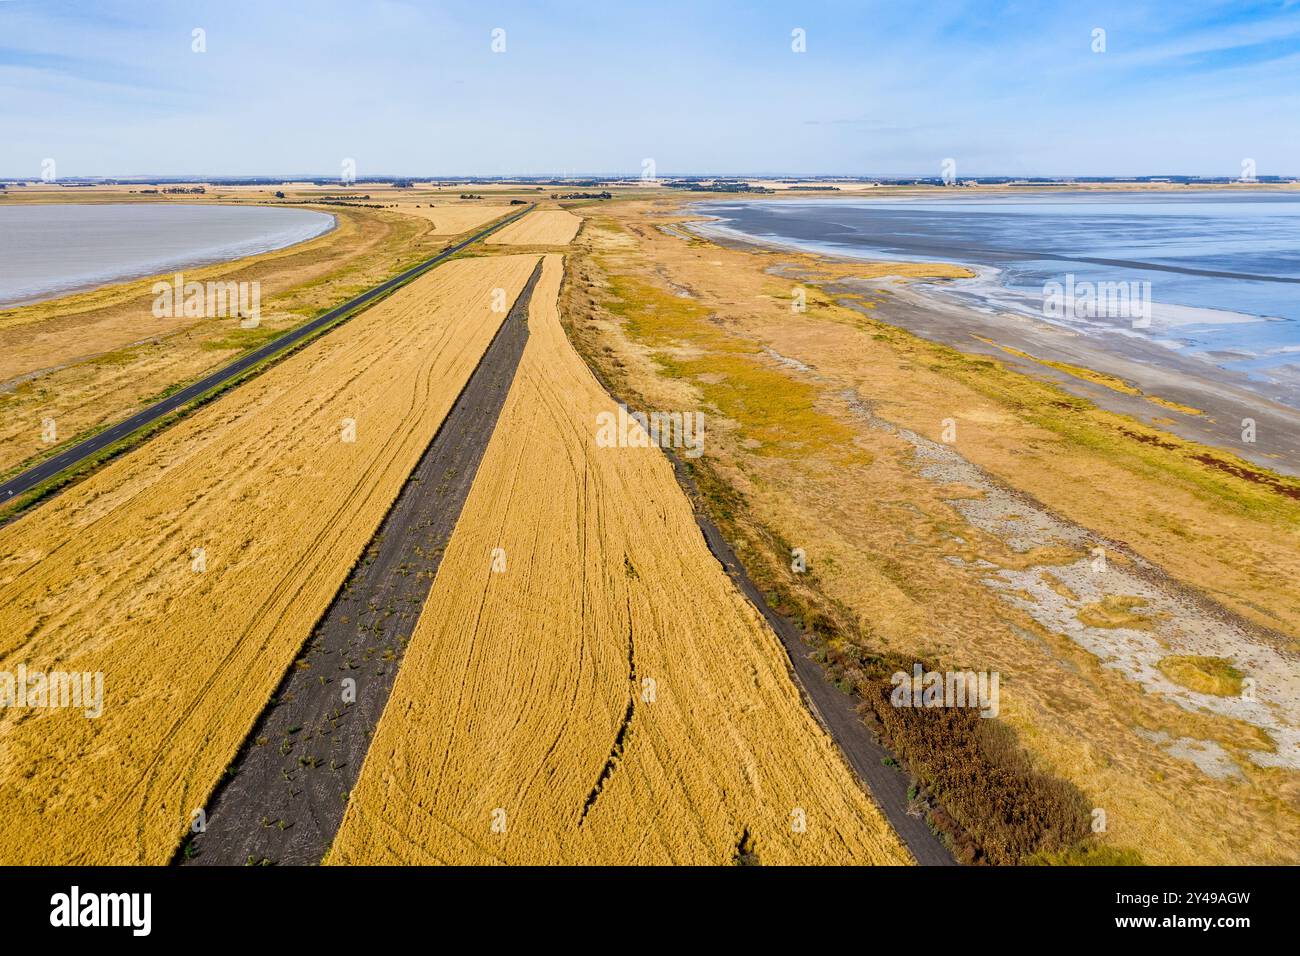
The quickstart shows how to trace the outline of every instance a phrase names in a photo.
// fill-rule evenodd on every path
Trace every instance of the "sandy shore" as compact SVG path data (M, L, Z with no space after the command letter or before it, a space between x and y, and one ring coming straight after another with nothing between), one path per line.
M1188 439L1228 450L1251 462L1288 475L1300 475L1300 411L1274 402L1239 384L1209 374L1204 363L1137 338L1114 336L1103 349L1089 336L1011 312L987 314L914 287L890 285L884 280L828 285L828 291L861 291L863 287L889 288L887 299L869 311L872 316L922 336L963 350L992 356L1024 373L1052 381L1068 391L1109 410L1120 412ZM1132 394L1042 363L1060 363L1116 377L1142 393ZM1242 441L1247 418L1255 423L1255 442ZM1189 413L1155 402L1153 397L1201 412ZM860 301L844 299L841 303L866 312Z
M821 285L843 305L927 339L970 353L987 355L1027 375L1053 382L1072 394L1184 438L1233 452L1244 459L1286 475L1300 476L1300 411L1260 395L1238 374L1134 336L1109 336L1104 349L1096 338L1013 311L985 312L946 297L919 283L902 284L890 278L842 280ZM732 248L791 249L788 245L739 238L710 229L698 230L710 240ZM792 268L779 273L788 278L813 280L810 274ZM818 255L841 264L860 264L866 260ZM1247 420L1254 421L1254 442L1244 440ZM1079 375L1045 363L1073 366Z

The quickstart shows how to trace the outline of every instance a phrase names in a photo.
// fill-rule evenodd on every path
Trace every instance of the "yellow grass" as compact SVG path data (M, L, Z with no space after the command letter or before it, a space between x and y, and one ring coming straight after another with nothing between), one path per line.
M563 210L539 210L531 213L494 234L487 241L492 244L509 245L566 245L573 240L582 222L581 218Z
M104 708L98 720L67 710L0 709L0 863L163 863L208 795L321 613L332 599L500 325L502 315L491 308L494 287L517 295L537 260L529 255L450 262L0 532L0 670L103 672ZM195 573L194 548L205 548L206 570ZM355 442L344 442L343 419L355 420Z
M1141 610L1147 602L1139 597L1108 594L1099 601L1084 605L1078 609L1076 616L1081 623L1089 627L1149 629L1155 620L1148 614Z
M1052 360L1042 359L1016 348L1001 344L982 336L974 335L973 337L987 344L992 345L1007 353L1066 373L1077 378L1097 384L1123 394L1141 397L1162 407L1188 415L1203 415L1203 411L1187 405L1144 393L1141 389L1116 376L1073 364Z
M330 856L331 863L727 863L743 852L765 863L904 863L909 857L797 694L781 645L713 559L659 449L596 446L596 415L615 407L572 349L558 321L561 257L548 256L529 311L531 336L516 379L408 651ZM506 564L493 571L494 548Z
M399 204L397 211L407 215L411 215L426 219L433 223L435 235L456 235L486 224L491 221L505 215L512 210L510 206L497 204L485 205L473 202L430 205L424 204Z

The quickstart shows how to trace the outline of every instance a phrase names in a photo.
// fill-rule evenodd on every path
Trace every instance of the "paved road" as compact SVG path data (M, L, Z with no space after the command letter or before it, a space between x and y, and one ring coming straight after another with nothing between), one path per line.
M535 205L529 204L513 215L444 250L431 258L392 278L315 319L284 334L222 368L99 433L22 472L0 485L0 504L26 492L82 462L140 429L169 415L213 388L231 380L255 365L286 350L337 320L346 313L383 295L530 211Z

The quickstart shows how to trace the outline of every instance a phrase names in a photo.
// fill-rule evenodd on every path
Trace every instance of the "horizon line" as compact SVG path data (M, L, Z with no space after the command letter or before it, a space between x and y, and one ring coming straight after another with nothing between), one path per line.
M851 182L896 181L945 182L943 175L909 173L865 174L766 172L667 172L645 179L638 173L586 172L557 171L550 173L515 173L497 174L465 173L436 175L387 172L344 180L336 174L292 173L225 174L221 173L154 173L66 175L43 181L42 176L0 176L2 183L43 183L48 185L97 181L118 183L199 182L230 182L259 181L289 183L298 181L315 183L336 182L341 186L399 181L424 182L447 181L525 182L529 181L596 180L616 182L679 180L740 180L805 181L818 180ZM1300 173L1258 175L1250 179L1223 174L1165 173L1086 174L975 174L954 177L953 182L1001 180L1008 182L1134 181L1147 180L1196 180L1250 184L1300 181Z

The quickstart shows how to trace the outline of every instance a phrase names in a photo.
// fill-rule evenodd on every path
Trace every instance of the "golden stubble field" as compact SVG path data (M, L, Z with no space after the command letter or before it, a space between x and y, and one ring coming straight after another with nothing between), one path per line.
M521 246L540 245L567 245L574 239L582 223L581 217L562 209L541 209L532 212L489 237L488 244Z
M473 202L428 204L417 202L400 202L396 208L398 212L430 221L435 234L447 236L457 235L488 224L518 208L502 204L484 204Z
M103 672L103 715L92 720L73 710L3 709L0 719L0 863L162 863L167 860L316 622L361 553L505 316L492 309L494 288L517 295L536 263L534 256L506 256L449 262L255 379L223 397L0 531L0 671Z
M1002 716L1039 770L1070 781L1109 816L1101 842L1154 863L1296 862L1300 776L1282 766L1260 766L1250 755L1293 748L1244 720L1183 705L1127 677L1106 654L1094 654L1070 638L1101 611L1063 573L1079 556L1070 547L1018 552L1003 534L975 526L960 509L994 497L940 470L934 478L898 425L938 444L946 416L962 423L954 450L1022 498L1021 515L1041 508L1119 543L1163 568L1191 594L1208 593L1244 618L1275 625L1284 637L1258 636L1272 657L1295 655L1298 512L1294 502L1246 480L1187 463L1184 453L1143 440L1154 432L977 357L970 359L849 310L810 285L807 313L791 313L788 282L768 271L793 262L813 272L827 264L795 254L745 252L663 232L665 206L625 205L589 222L578 245L566 307L583 352L631 399L652 408L708 407L713 428L703 461L729 487L741 558L821 613L849 623L866 638L862 650L916 655L948 666L995 670L1002 674ZM1128 619L1103 620L1093 634L1126 624L1161 639L1168 628L1203 626L1204 654L1236 652L1241 645L1191 600L1188 620L1164 620L1160 606L1138 605ZM1266 670L1264 653L1237 662L1273 696L1288 694ZM806 549L811 572L796 581L788 568L792 545ZM989 585L1000 576L1037 579L1018 592ZM843 635L827 644L831 653L853 658L853 639ZM1123 551L1109 551L1115 573L1133 570ZM1053 600L1062 617L1050 627L1040 611Z
M339 864L401 863L655 863L722 864L750 854L763 863L906 863L908 855L829 739L803 705L777 638L737 591L709 550L660 449L597 446L597 414L616 408L568 343L557 313L563 257L551 254L532 298L528 344L512 390L413 637L328 862Z

